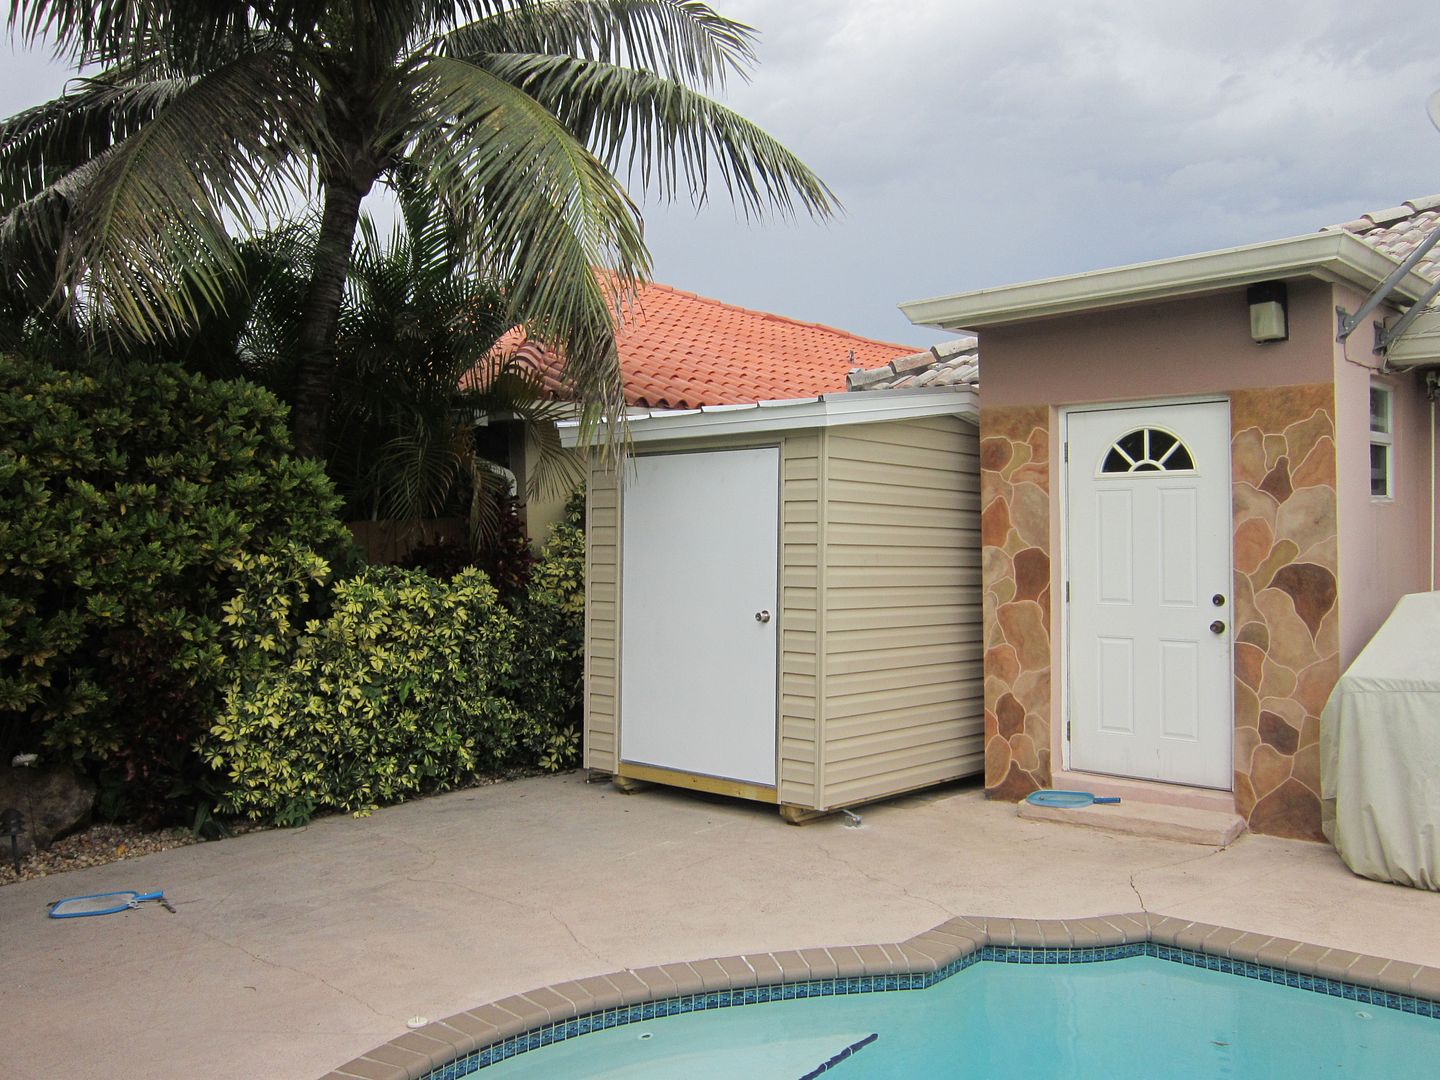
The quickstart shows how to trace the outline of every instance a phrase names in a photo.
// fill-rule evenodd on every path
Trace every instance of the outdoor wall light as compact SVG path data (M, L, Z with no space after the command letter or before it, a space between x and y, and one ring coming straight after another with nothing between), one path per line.
M1249 307L1251 338L1258 343L1288 340L1287 300L1287 290L1284 282L1267 282L1248 287L1247 299Z

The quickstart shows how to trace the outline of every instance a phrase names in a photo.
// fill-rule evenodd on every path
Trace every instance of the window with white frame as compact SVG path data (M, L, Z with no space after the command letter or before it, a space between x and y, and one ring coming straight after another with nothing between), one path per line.
M1373 383L1370 388L1370 484L1372 497L1380 499L1393 499L1393 394L1391 388Z

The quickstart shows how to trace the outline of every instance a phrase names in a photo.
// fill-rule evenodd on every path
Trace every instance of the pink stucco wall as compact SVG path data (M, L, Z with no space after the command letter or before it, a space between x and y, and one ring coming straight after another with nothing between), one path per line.
M1403 593L1428 587L1431 557L1429 413L1417 376L1387 377L1395 392L1395 500L1371 500L1368 477L1368 390L1375 363L1373 325L1360 326L1343 348L1334 341L1336 303L1353 310L1362 298L1320 281L1289 284L1290 340L1261 346L1250 339L1244 288L1193 298L982 329L981 446L986 639L986 787L994 797L1017 798L1050 780L1050 764L1062 756L1060 693L1052 693L1051 674L1062 670L1062 640L1046 598L1060 591L1060 528L1059 441L1053 438L1060 406L1224 394L1231 404L1235 583L1235 807L1255 831L1302 837L1319 837L1318 717L1335 680Z
M988 407L1049 403L1073 404L1213 393L1230 390L1329 382L1333 376L1333 298L1330 286L1319 282L1293 283L1289 290L1290 340L1260 345L1250 339L1245 289L1239 288L1212 295L984 329L982 336L983 404Z
M1341 642L1341 666L1347 666L1370 639L1402 595L1430 588L1430 517L1431 513L1430 408L1423 391L1423 377L1414 372L1382 377L1373 370L1379 358L1372 352L1374 330L1368 324L1359 328L1343 343L1333 343L1337 442L1337 488L1340 524L1339 539ZM1394 412L1393 501L1371 498L1369 479L1369 391L1372 381L1392 388ZM1335 303L1354 311L1363 298L1349 289L1336 289Z

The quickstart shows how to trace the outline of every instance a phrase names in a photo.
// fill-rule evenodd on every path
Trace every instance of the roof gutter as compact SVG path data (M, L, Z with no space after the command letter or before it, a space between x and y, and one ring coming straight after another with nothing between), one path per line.
M1396 272L1397 262L1349 233L1337 230L1215 251L902 303L898 307L913 323L958 332L1034 319L1205 293L1262 281L1306 277L1355 286L1367 293ZM1413 302L1425 295L1432 282L1412 270L1402 275L1395 285L1394 296Z
M978 395L972 386L955 386L942 389L882 390L859 393L842 392L818 397L733 405L707 406L692 410L657 410L628 418L629 441L636 444L664 440L765 433L913 419L928 416L957 415L978 423ZM563 447L572 448L604 442L604 432L592 432L590 444L581 444L582 428L577 421L563 421L557 425Z

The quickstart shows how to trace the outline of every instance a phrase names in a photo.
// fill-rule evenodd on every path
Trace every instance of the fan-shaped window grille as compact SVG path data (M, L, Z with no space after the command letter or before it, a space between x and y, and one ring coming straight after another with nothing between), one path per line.
M1173 472L1192 471L1196 468L1190 450L1173 434L1160 428L1141 428L1130 431L1115 442L1105 456L1101 469L1102 474L1125 474L1145 472Z

